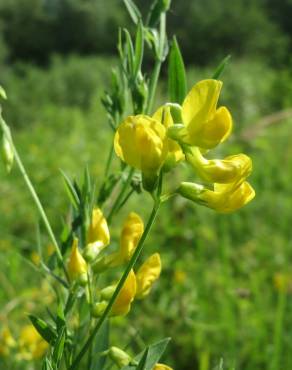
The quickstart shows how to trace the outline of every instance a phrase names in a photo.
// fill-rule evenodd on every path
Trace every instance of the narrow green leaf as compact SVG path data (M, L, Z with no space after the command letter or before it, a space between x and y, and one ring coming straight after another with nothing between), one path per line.
M132 0L123 0L126 7L130 16L135 24L137 24L142 17L140 12L138 8Z
M58 334L66 325L66 322L64 314L63 304L60 302L57 311L57 313L56 322Z
M57 336L55 331L52 326L48 324L43 320L33 315L28 315L29 318L35 328L42 337L45 340L50 344L51 344L56 340Z
M157 24L159 20L160 16L162 12L166 12L169 8L170 6L171 0L155 0L152 4L150 8L150 10L147 17L147 26L149 26L151 28L155 27Z
M51 364L50 360L46 357L43 362L42 366L42 370L53 370L52 364Z
M65 188L69 197L70 200L75 209L78 209L80 205L80 200L78 195L73 184L67 175L61 170L60 171L63 177L65 185Z
M147 353L146 357L147 357L146 363L143 369L144 370L152 370L155 365L159 361L165 350L170 340L170 338L166 338L162 340L151 345L147 347ZM143 358L145 355L145 349L143 352L138 355L134 358L134 361L140 363L140 362ZM125 366L120 370L137 370L137 367L134 365L127 365L129 366Z
M147 361L149 350L149 348L146 348L142 357L136 368L136 370L144 370L146 369Z
M134 53L134 49L132 40L130 34L127 29L124 29L124 31L126 39L126 43L128 58L129 70L131 75L133 75L134 69L135 60Z
M213 74L212 79L218 79L220 77L229 61L231 57L231 55L227 55L218 66L215 71L214 76Z
M169 58L168 75L168 88L169 98L171 102L181 104L186 96L187 90L187 85L185 69L184 62L180 50L179 46L175 37L174 37L171 49Z
M93 358L91 368L90 370L103 370L106 363L106 356L101 356L100 354L109 348L109 322L110 321L106 320L101 327L95 339L94 343Z
M141 20L140 20L138 24L135 42L135 54L134 73L134 78L135 80L141 68L143 58L144 48L144 39L143 24Z
M52 358L57 368L58 368L59 365L63 354L65 341L66 335L65 327L63 327L63 328L60 332L57 340L53 350Z
M3 87L1 85L0 87L0 97L6 100L7 98L6 92L5 91Z

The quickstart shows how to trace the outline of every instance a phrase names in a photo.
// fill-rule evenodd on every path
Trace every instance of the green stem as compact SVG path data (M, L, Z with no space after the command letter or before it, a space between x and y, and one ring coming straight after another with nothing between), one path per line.
M122 200L129 185L130 185L134 172L134 168L131 168L128 174L128 176L121 189L115 201L107 218L107 221L109 225L111 221Z
M106 308L83 347L73 362L72 367L71 365L70 370L75 370L90 347L94 339L100 328L109 315L117 297L121 290L130 272L134 266L142 251L144 244L149 233L157 216L160 205L159 199L154 205L148 221L143 234L134 253L116 288L113 295Z
M3 131L10 143L14 153L15 161L25 182L40 215L42 219L49 236L55 248L56 254L59 261L64 271L67 280L69 283L69 278L63 259L60 248L57 241L45 212L43 207L38 196L28 175L23 164L16 148L13 142L9 128L2 118L0 121Z
M150 114L152 112L153 108L153 104L156 91L162 63L163 59L164 49L165 45L166 29L166 14L162 12L160 19L160 23L159 44L158 56L156 59L153 72L151 77L149 89L149 93L146 111L146 114Z
M281 356L282 345L282 341L284 322L285 312L287 301L287 287L283 287L279 293L276 314L274 330L274 352L273 359L271 365L271 370L277 370L281 368L280 360Z
M150 114L152 112L153 108L154 99L156 91L158 80L161 68L162 63L160 60L156 60L152 76L151 77L149 91L148 104L147 102L146 114Z
M112 142L109 153L106 164L105 170L104 177L107 178L109 174L109 172L111 165L113 157L114 150L114 146L113 141Z

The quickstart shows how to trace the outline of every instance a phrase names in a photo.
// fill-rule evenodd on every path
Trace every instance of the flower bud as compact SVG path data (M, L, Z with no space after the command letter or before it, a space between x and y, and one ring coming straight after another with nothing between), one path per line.
M95 303L92 308L92 314L95 318L99 318L104 312L108 304L108 302L106 301L100 301L102 302Z
M120 368L121 368L130 364L132 360L132 358L124 351L117 347L114 347L114 346L109 349L108 354L112 361Z
M11 171L13 165L14 159L14 151L10 141L7 137L6 134L3 134L2 139L2 156L6 169L8 173Z
M114 292L116 288L116 286L114 285L110 286L109 286L101 290L100 293L101 299L104 300L109 301L114 293Z
M143 265L141 266L136 274L137 287L136 298L141 299L145 298L149 294L152 287L155 281L159 278L161 271L161 261L159 253L155 253L145 261Z
M86 262L82 256L78 249L78 240L76 237L73 242L72 247L70 258L68 264L68 270L69 276L72 281L76 281L82 285L86 284L87 282L87 266Z

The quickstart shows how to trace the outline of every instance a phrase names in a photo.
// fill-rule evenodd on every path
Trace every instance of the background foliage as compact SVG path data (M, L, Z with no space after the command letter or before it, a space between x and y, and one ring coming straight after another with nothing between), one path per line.
M281 369L292 369L291 342L292 323L291 214L292 203L291 172L292 149L291 134L292 70L290 61L292 28L289 19L292 8L291 0L221 1L217 0L173 1L168 26L170 33L176 33L188 66L188 80L190 86L200 79L209 78L221 57L231 52L233 59L223 76L224 86L222 102L230 107L235 119L235 131L231 144L223 145L224 154L244 151L254 159L254 170L251 181L257 192L257 198L251 205L234 215L220 216L209 210L192 206L176 198L167 208L163 208L159 222L147 244L148 252L160 249L164 264L162 278L150 300L136 307L128 318L119 321L120 331L117 337L126 339L128 334L132 335L134 346L168 335L174 337L168 352L168 361L174 368L184 370L213 369L223 357L226 369L256 370L261 368L275 370L275 357L280 356ZM68 204L59 169L79 178L87 162L98 184L101 184L106 153L104 149L112 139L99 99L109 80L110 69L113 64L118 26L127 25L128 19L120 0L107 0L106 5L100 0L9 0L0 0L0 41L1 81L10 98L5 105L5 117L14 129L17 144L55 228L60 233ZM0 326L8 313L14 330L25 318L24 311L38 311L39 303L50 297L49 287L43 287L40 294L40 277L35 273L31 259L36 248L36 213L16 170L8 177L0 167L0 251L1 259L0 280ZM143 203L134 197L131 202L132 209L144 214L147 208L147 194ZM161 81L156 107L166 94L166 83ZM117 235L122 219L122 213L113 226ZM180 181L182 167L170 181ZM148 4L140 0L136 3L143 8Z

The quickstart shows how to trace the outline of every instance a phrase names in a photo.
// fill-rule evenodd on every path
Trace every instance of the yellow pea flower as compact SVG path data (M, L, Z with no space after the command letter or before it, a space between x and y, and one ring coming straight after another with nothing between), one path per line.
M137 288L136 278L135 274L133 270L131 270L121 290L116 299L111 311L111 315L116 316L124 316L130 311L131 305L135 297Z
M199 148L195 147L187 149L186 155L186 159L195 169L198 174L203 180L214 183L233 183L241 179L249 176L251 172L252 168L252 161L247 155L243 154L232 155L227 157L222 160L215 159L211 160L204 158Z
M81 284L85 284L87 281L87 266L86 262L83 257L79 251L78 246L78 239L76 238L75 237L72 245L71 254L69 259L68 266L67 265L69 275L71 280L80 282Z
M159 278L161 271L161 261L159 253L155 253L146 260L142 266L141 266L136 274L137 286L136 298L141 299L145 298L149 294L152 287L155 281Z
M40 335L34 327L34 326L30 324L23 327L20 332L19 343L19 358L21 359L28 360L40 358L44 355L49 345Z
M170 136L186 144L206 149L210 149L215 147L226 139L230 135L232 128L232 118L230 113L226 107L221 107L217 109L217 104L222 86L222 82L214 79L207 79L199 82L195 85L193 87L186 97L182 105L182 125L174 126L170 128L169 132Z
M102 212L99 208L94 208L92 214L91 221L87 231L87 245L84 252L84 257L89 261L91 261L97 257L101 250L107 246L110 242L110 234L107 222Z
M124 162L133 167L142 171L143 181L143 185L146 190L152 191L156 184L158 172L162 166L166 158L167 152L167 140L165 127L158 121L146 115L128 116L118 128L115 135L114 142L115 152Z
M133 254L144 231L144 225L143 221L137 213L131 212L127 217L125 221L121 232L120 243L120 247L119 251L110 255L106 259L107 263L106 264L112 267L117 266L129 261Z
M201 185L193 183L186 182L182 182L177 192L184 197L204 206L211 208L220 213L229 213L233 212L242 207L252 200L255 196L255 192L251 185L243 179L237 183L225 184L214 184L214 190L208 189Z
M164 364L157 363L154 367L153 370L174 370L168 366Z
M163 169L167 171L174 167L176 164L184 159L184 154L181 148L178 143L174 140L168 138L168 150L164 165L163 164ZM171 107L166 105L161 107L156 111L152 117L154 119L162 123L167 130L170 127L174 124L173 118L171 114Z

